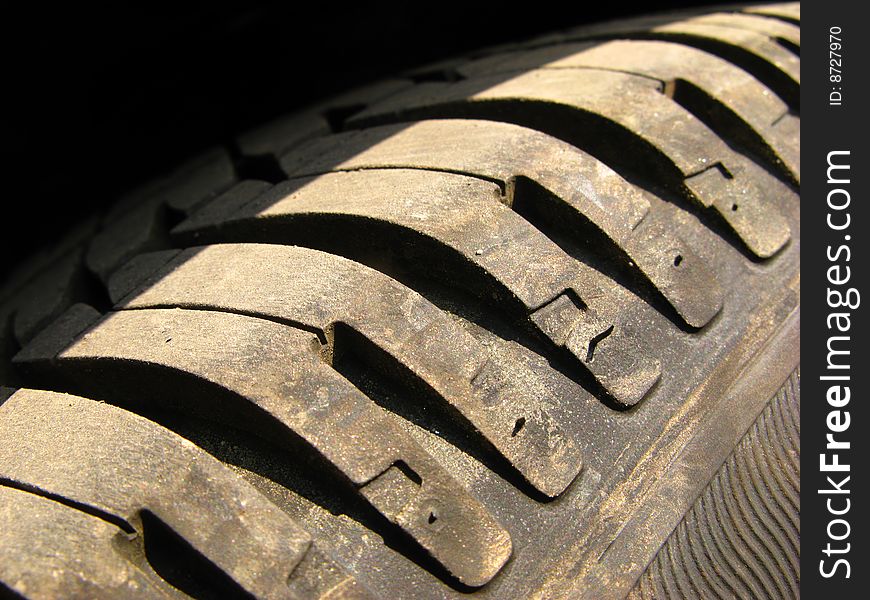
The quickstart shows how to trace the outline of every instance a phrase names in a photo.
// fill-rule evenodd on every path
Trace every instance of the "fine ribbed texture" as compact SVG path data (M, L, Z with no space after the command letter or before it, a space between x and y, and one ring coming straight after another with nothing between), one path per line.
M636 600L672 598L799 598L800 483L800 372L799 367L789 378L747 433L686 516L669 538L629 596Z

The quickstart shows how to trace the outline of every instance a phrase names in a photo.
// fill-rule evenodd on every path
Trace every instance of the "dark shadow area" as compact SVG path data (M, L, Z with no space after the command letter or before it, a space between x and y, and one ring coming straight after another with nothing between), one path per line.
M647 3L577 4L523 11L522 15L490 5L343 4L299 4L272 0L221 0L209 3L128 5L103 3L64 5L16 4L5 11L1 51L5 55L2 163L4 171L3 235L0 242L0 281L17 264L44 245L53 243L74 222L109 205L120 194L164 172L209 147L225 145L235 135L278 116L343 91L401 71L487 46L514 41L573 25L622 17L651 9ZM706 4L704 0L664 0L651 8L659 10Z
M779 37L775 37L774 40L779 44L791 52L800 59L800 47L793 42L789 40Z
M254 598L220 568L204 556L150 511L140 512L143 530L144 553L149 564L160 577L177 589L197 600L212 600L226 599L239 600Z

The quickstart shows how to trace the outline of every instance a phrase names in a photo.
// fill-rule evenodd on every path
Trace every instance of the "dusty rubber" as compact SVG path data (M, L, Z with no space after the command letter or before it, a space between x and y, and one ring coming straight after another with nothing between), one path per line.
M0 593L37 598L67 597L450 598L546 598L797 597L799 588L799 380L800 266L799 5L794 3L645 18L576 29L416 70L278 120L189 162L164 178L131 193L100 219L80 225L55 247L23 266L0 289Z

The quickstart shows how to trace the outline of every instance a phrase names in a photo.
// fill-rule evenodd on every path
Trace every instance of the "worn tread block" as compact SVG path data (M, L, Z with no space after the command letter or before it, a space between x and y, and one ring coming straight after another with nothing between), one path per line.
M185 597L154 574L128 560L115 547L125 541L126 533L114 524L41 496L0 485L0 584L24 597L36 599L69 598L97 598L109 600L116 598L180 598Z
M140 254L127 262L113 273L106 284L108 293L111 300L114 304L138 285L143 280L150 276L174 258L181 251L172 249Z
M104 221L106 225L126 215L137 207L149 203L166 206L186 214L233 184L237 178L233 161L229 153L224 148L213 148L192 158L164 176L145 184L122 197L106 215Z
M800 27L784 23L780 20L768 18L764 16L758 15L735 13L714 13L706 15L695 17L686 22L748 30L762 34L772 38L784 40L796 47L800 47Z
M476 268L470 288L480 296L496 295L502 305L514 307L522 320L537 329L533 314L562 294L575 292L589 306L576 308L560 329L540 331L561 347L570 336L574 341L568 347L580 364L605 385L605 390L625 406L638 402L659 376L659 362L624 340L620 313L591 280L588 268L577 262L499 201L496 184L446 173L398 169L331 174L314 179L301 179L282 184L255 201L227 215L216 215L210 224L203 219L181 224L174 232L182 243L203 239L286 240L289 234L284 232L298 219L353 218L360 228L377 221L393 227L397 235L404 233L422 243L433 240L450 252L455 264ZM687 261L679 274L664 273L655 280L671 284L670 297L680 297L680 284L696 272L695 289L708 283L707 270L700 268L690 251L683 251ZM656 243L666 246L659 253L666 269L675 271L672 257L682 251L667 244L670 237L664 234L644 247L652 250ZM589 341L609 329L608 339L600 345L597 363L590 362ZM468 139L468 126L451 130L439 128L445 139ZM653 219L647 219L643 227L635 227L636 240L654 230ZM457 273L447 266L441 277L455 282ZM506 125L482 124L498 132ZM622 380L619 392L608 381ZM710 291L710 286L697 293L697 298ZM485 140L480 140L480 147L489 147ZM608 363L608 353L617 360ZM418 139L427 139L425 130Z
M248 592L256 596L295 597L287 582L292 583L294 570L311 549L311 536L246 482L190 442L148 420L112 406L70 395L33 390L18 390L0 408L0 477L14 484L112 516L129 529L141 532L143 510L159 519Z
M514 372L507 372L490 359L489 351L428 301L377 271L339 257L303 248L249 244L226 244L186 250L120 302L120 308L179 307L230 311L296 324L315 331L328 340L339 326L352 328L418 378L511 463L536 489L549 496L561 494L581 469L582 461L576 446L552 412L561 402L554 396L534 396L522 388L533 375L518 364ZM572 405L592 404L596 401L589 397L572 399ZM513 429L521 418L526 425L521 437ZM358 292L366 289L369 302L358 303Z
M687 21L685 22L657 27L648 33L649 37L658 37L686 43L696 44L701 48L721 55L749 71L772 89L794 109L799 108L800 60L790 51L766 35L750 30L715 25L698 22Z
M499 186L495 183L456 174L396 168L329 173L321 176L300 178L280 184L255 201L224 214L214 215L212 219L191 219L178 226L173 233L183 239L192 238L194 233L209 227L230 230L241 221L277 222L305 215L341 215L383 221L430 238L460 254L464 260L475 264L501 284L526 309L532 310L550 301L582 277L583 268L543 235L503 204Z
M171 175L168 184L161 193L167 208L187 214L234 183L237 178L233 161L228 152L222 148L217 148L192 160Z
M787 22L791 22L799 25L800 21L800 2L791 2L789 3L778 3L772 4L751 6L743 9L742 12L777 18L781 19Z
M744 141L760 147L760 152L782 163L792 179L799 181L800 166L799 133L776 126L789 114L788 106L756 79L735 65L714 55L689 46L658 40L619 40L605 43L595 42L566 44L507 54L494 55L456 67L458 73L467 78L535 69L589 68L620 71L658 79L665 87L688 83L699 90L718 106L708 107L710 112L724 109L729 111L758 137Z
M186 227L193 229L200 222L214 223L219 220L221 216L231 213L260 196L272 187L270 183L254 180L246 180L240 182L195 212L183 221ZM173 231L179 230L177 226Z
M56 242L54 246L44 249L25 260L8 274L0 289L0 306L10 301L23 288L46 270L53 268L68 255L77 251L79 247L86 245L98 227L98 217L89 217L79 223L71 225L69 232Z
M11 358L21 345L31 339L38 331L72 304L79 301L97 302L103 299L103 290L95 290L94 285L83 265L83 258L88 236L92 235L97 226L97 219L91 218L76 226L58 242L57 246L42 252L28 260L12 273L0 291L0 383L10 384L17 381L11 365Z
M612 71L577 69L537 69L508 79L498 76L463 81L453 84L427 84L366 110L351 121L358 126L420 118L456 117L493 119L533 127L589 150L604 160L637 170L644 167L625 165L626 144L645 156L647 174L662 178L673 188L701 207L711 209L728 224L753 253L762 258L770 257L782 248L791 235L788 224L769 196L769 181L772 177L743 156L733 151L697 118L663 94L659 81ZM690 178L713 171L723 173L723 178L704 177L699 184L685 183Z
M105 393L150 404L166 404L186 412L192 411L244 427L282 444L301 441L335 469L390 522L412 538L459 581L468 586L482 586L499 571L511 554L511 538L494 517L406 433L388 422L382 410L320 359L318 340L314 335L273 322L241 315L200 310L146 309L111 313L54 356L39 339L16 355L15 362L34 373L61 373L64 379L101 396ZM400 463L413 471L411 490L384 479ZM141 397L142 377L153 382L150 391ZM150 377L156 371L176 373L176 377ZM427 519L435 510L439 514L437 528ZM41 335L47 338L55 337L50 328Z
M586 26L528 44L528 48L571 42L620 38L637 39L657 39L693 46L720 56L749 72L776 93L794 110L800 109L800 60L794 53L766 34L750 29L717 25L695 20L707 15L690 15L681 17L654 16Z
M112 221L110 225L95 236L89 247L86 259L87 265L101 280L106 281L113 272L124 263L140 253L165 248L169 243L166 208L160 199L152 199Z
M327 138L283 157L282 163L289 174L296 177L337 170L392 168L411 168L461 173L497 182L505 191L505 203L512 204L523 200L514 189L518 179L530 179L556 197L583 224L593 227L603 239L602 255L622 254L638 271L637 275L650 283L690 326L701 327L718 312L721 301L720 292L714 276L689 245L662 223L662 216L651 210L649 202L638 190L596 159L546 134L506 123L465 120L431 120L404 126L384 126L343 134L334 140ZM683 256L683 271L669 268L676 255ZM445 141L434 148L429 142L435 135ZM528 307L533 310L542 304L534 301ZM336 141L342 150L329 150ZM582 237L586 233L581 229L576 235Z

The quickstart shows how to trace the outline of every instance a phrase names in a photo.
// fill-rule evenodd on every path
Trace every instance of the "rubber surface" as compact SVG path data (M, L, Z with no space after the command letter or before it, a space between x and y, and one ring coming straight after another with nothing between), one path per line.
M19 270L0 290L0 472L0 591L31 597L435 597L544 598L797 597L799 587L798 461L800 276L799 4L787 4L645 18L576 29L416 70L289 116L190 161L163 179L132 193Z
M799 514L800 462L800 372L796 370L766 408L666 543L632 592L631 598L697 597L710 598L753 597L787 598L799 596L800 566Z

